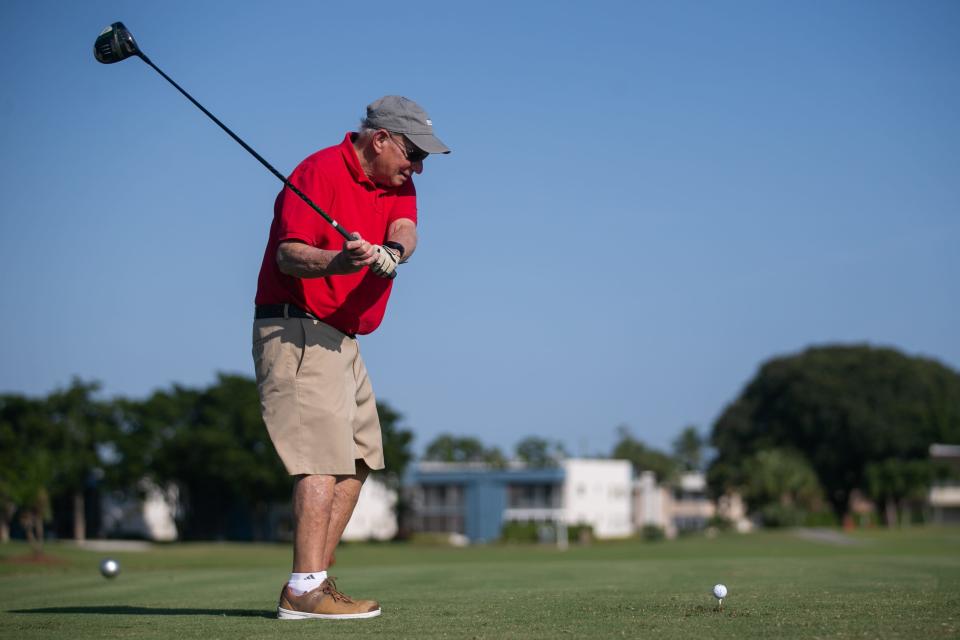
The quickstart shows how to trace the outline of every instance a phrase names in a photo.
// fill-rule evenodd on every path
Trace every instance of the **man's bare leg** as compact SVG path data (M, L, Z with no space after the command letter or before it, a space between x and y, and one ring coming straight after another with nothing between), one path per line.
M335 550L356 505L362 485L370 470L362 459L357 459L357 472L353 475L308 475L299 477L294 487L293 500L295 525L293 571L299 573L324 571L333 563Z
M337 476L331 513L325 541L324 569L334 565L335 558L334 554L343 533L356 506L361 488L369 473L369 468L362 459L356 459L356 473L351 476Z
M336 477L331 475L307 475L298 477L293 489L294 532L294 545L293 572L300 573L325 571L327 567L324 553L336 486Z
M293 492L293 501L295 521L293 573L281 592L278 608L278 618L285 619L328 618L366 618L378 616L381 612L379 603L373 600L354 600L337 591L326 572L333 559L333 552L353 512L363 483L369 471L362 460L358 460L356 474L347 476L310 475L298 477Z

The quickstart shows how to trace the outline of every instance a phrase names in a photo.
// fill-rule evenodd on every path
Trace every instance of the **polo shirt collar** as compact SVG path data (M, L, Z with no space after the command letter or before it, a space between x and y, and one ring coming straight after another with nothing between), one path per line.
M359 158L353 144L353 138L356 134L352 132L348 132L340 146L345 163L351 175L356 182L366 185L372 188L378 188L376 184L367 176L361 166Z

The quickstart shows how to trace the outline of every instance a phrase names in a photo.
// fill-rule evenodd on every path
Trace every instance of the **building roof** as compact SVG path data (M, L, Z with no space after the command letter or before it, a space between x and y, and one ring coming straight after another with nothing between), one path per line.
M406 478L413 483L429 484L448 483L460 483L481 480L497 482L532 483L560 483L566 475L562 467L534 468L510 464L507 468L496 468L484 463L451 463L426 461L411 465Z

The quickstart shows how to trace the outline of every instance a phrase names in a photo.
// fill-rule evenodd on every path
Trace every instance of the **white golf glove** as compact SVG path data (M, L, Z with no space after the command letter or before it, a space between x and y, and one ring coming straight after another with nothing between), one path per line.
M381 277L388 278L392 277L401 259L399 252L391 248L380 245L375 245L376 261L370 265L370 269L377 275Z

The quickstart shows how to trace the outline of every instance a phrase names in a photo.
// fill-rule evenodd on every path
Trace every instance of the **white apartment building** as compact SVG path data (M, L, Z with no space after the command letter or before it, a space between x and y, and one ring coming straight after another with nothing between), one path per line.
M631 517L631 495L632 469L630 462L623 460L597 459L568 459L563 462L564 476L562 489L563 501L563 520L567 525L590 524L597 539L631 536L633 532Z

